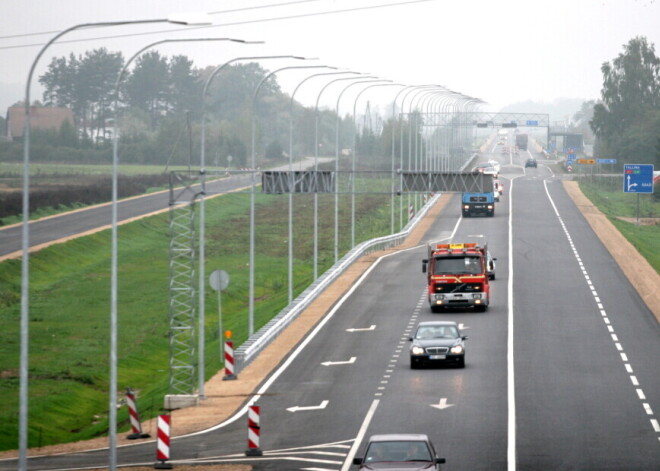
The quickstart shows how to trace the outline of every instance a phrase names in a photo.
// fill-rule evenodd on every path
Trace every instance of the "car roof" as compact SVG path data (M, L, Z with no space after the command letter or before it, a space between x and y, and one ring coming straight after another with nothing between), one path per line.
M381 434L373 435L369 438L369 442L399 441L429 441L427 434L410 434Z
M418 327L423 326L457 326L457 323L453 321L423 321L418 324Z

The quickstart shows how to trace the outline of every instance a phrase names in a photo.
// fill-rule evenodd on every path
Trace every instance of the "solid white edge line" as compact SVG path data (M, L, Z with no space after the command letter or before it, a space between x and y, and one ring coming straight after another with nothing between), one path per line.
M509 267L507 291L508 303L508 314L507 329L508 333L507 344L507 391L508 413L507 468L510 471L515 471L517 466L516 461L516 416L515 393L514 358L514 320L513 315L514 311L513 286L513 246L512 211L514 180L519 176L515 176L510 179L509 200L508 242L508 257Z
M354 457L366 433L372 419L379 404L379 399L375 399L369 409L361 426L354 442L342 466L341 471L348 471L352 463Z

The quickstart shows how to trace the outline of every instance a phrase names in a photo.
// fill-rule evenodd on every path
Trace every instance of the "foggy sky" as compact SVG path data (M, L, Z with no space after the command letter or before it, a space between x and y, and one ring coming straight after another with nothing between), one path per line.
M524 101L550 102L559 98L599 99L602 82L601 65L623 52L623 45L636 36L643 36L660 48L660 2L647 0L436 0L358 11L276 20L271 19L410 1L406 0L310 0L296 3L283 0L79 0L24 0L20 2L0 0L0 111L23 97L27 74L42 45L59 31L80 23L163 18L174 12L225 12L211 14L215 26L211 28L188 29L167 24L104 28L71 33L61 39L98 38L74 43L54 43L39 60L32 86L32 99L42 99L36 76L44 72L52 58L104 47L111 51L122 51L125 59L149 43L168 38L228 37L267 41L264 45L239 46L226 43L191 43L160 46L157 50L163 55L185 54L199 67L220 64L235 57L291 54L320 58L313 62L274 60L261 62L268 70L297 65L327 65L370 74L407 85L440 84L458 92L487 101L486 109L497 110L503 106ZM313 105L322 87L337 76L311 78L297 92L296 99L307 105ZM285 92L290 93L308 75L332 71L325 69L281 71L277 76ZM400 87L374 87L362 96L374 103L390 103ZM334 108L343 83L325 91L320 105ZM168 30L159 34L100 39L105 37ZM348 96L340 112L351 112L352 100ZM274 7L230 12L234 9L278 4ZM24 44L36 44L30 47L2 49Z

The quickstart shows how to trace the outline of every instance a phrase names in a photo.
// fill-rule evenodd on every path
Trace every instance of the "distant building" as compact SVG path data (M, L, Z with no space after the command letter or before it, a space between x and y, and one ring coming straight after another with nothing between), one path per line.
M63 123L68 120L74 126L74 118L71 110L64 107L42 107L32 106L30 109L30 117L31 129L53 130L59 131ZM25 108L16 106L8 108L6 118L6 135L9 140L19 139L23 137L25 118Z

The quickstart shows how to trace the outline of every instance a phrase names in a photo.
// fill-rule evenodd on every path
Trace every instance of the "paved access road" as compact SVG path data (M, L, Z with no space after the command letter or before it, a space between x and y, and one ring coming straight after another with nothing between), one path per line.
M218 429L173 441L171 450L174 466L183 461L249 463L257 470L349 470L352 456L360 451L367 436L374 433L415 432L428 434L447 463L442 470L545 470L555 469L660 470L660 363L660 328L547 166L525 169L520 165L526 154L517 156L489 155L501 161L505 192L493 218L460 218L459 200L456 196L426 235L425 241L486 239L497 261L497 279L492 282L491 307L486 313L458 312L431 314L425 299L425 279L420 267L426 252L422 246L382 258L280 368L257 403L261 408L261 458L246 458L247 422L245 415ZM410 370L407 338L420 320L445 319L459 322L469 337L465 369L444 367ZM107 450L85 454L32 460L29 469L54 469L107 464ZM119 449L120 463L155 463L154 443ZM0 469L12 469L2 462Z
M33 221L29 223L29 231L30 235L29 246L34 247L91 232L111 226L111 205L108 203ZM170 197L168 190L155 193L118 201L117 211L119 223L128 220L169 209ZM210 196L233 191L250 186L252 179L251 173L234 173L229 177L211 180L206 185L206 194ZM21 251L22 247L22 224L0 228L0 258ZM195 192L199 190L199 186L193 186L191 191L183 192L177 189L176 200L181 201L192 200ZM313 167L315 162L312 158L295 164L295 170ZM270 170L288 170L288 165L283 165ZM325 162L331 159L323 158L318 162Z

